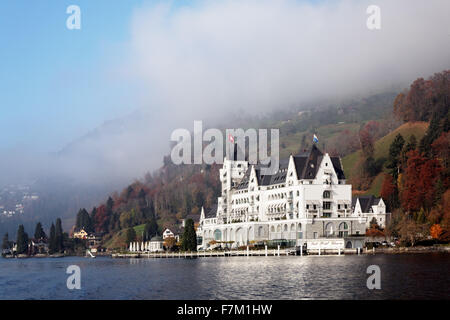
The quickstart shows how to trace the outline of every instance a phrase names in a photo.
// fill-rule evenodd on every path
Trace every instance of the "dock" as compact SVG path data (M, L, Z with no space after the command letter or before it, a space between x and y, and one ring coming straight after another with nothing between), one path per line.
M277 249L255 250L242 250L220 251L210 251L188 252L142 252L116 253L112 254L112 258L195 258L218 257L241 257L245 256L249 257L260 256L293 256L314 255L318 256L323 255L334 255L357 254L369 253L357 249L338 249L340 250L332 249L314 250L304 251L292 248L287 249Z

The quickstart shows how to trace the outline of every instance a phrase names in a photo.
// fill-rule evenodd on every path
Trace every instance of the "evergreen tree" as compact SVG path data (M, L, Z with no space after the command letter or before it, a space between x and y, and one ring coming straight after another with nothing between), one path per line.
M22 254L27 253L28 249L28 234L26 233L23 225L20 225L18 229L17 236L17 254Z
M63 238L63 234L62 223L60 218L59 217L56 221L55 230L55 248L57 252L62 252L64 251Z
M42 227L42 225L39 221L36 225L34 236L35 239L46 239L47 236L46 235Z
M112 212L114 204L114 202L112 198L110 197L109 196L106 204L106 208L108 212Z
M107 232L111 231L117 223L116 218L117 217L113 217L113 210L114 202L112 198L110 197L109 196L106 205L106 213L105 230L103 231Z
M148 204L147 197L146 193L144 189L141 189L138 195L138 201L140 209L144 211L144 208L147 208Z
M386 168L390 169L390 173L394 179L395 180L397 180L400 169L400 157L405 141L401 134L398 134L394 139L390 146L389 151Z
M56 231L55 226L52 222L52 224L50 228L49 245L49 251L51 254L56 252L57 251L56 238Z
M82 208L84 209L80 209L77 215L76 226L77 230L84 229L87 233L95 231L93 230L94 228L92 220L89 214L86 209Z
M146 241L151 240L152 237L158 234L158 225L155 216L153 215L146 224L144 228L144 240Z
M187 251L197 251L197 239L194 225L194 221L191 219L187 219L185 223L185 227L184 232L182 238L182 245L181 243L182 250Z
M10 245L8 232L7 234L6 232L3 238L2 245L2 249L10 249Z
M127 229L126 237L126 241L127 245L128 246L130 242L134 242L136 239L136 233L134 228L132 227Z
M441 107L434 112L432 117L428 128L425 135L423 137L420 142L419 151L426 156L429 157L431 156L432 147L431 146L434 141L440 136L442 132L448 131L450 113L450 109L448 106L449 105Z

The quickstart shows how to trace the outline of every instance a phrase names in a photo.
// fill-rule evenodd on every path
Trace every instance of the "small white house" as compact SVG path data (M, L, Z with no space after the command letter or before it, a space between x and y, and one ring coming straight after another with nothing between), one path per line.
M386 206L382 198L377 198L372 195L369 196L361 196L353 198L352 206L355 214L359 216L363 216L367 217L366 223L366 227L369 228L372 220L375 217L376 221L381 228L385 228L388 222L391 214L386 212Z
M174 234L170 229L166 228L163 233L163 239L169 238L170 237L174 237L175 239L175 235Z

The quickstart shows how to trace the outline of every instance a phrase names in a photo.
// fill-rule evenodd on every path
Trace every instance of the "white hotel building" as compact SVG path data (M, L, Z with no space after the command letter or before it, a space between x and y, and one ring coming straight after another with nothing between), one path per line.
M322 241L322 248L327 249L327 243L330 247L352 248L363 246L365 232L372 218L376 218L379 225L383 227L390 214L386 213L386 208L383 200L372 197L363 197L352 199L352 186L347 184L339 157L331 157L327 154L323 154L314 144L310 151L296 156L290 156L288 160L280 162L279 169L274 175L262 175L259 168L244 161L237 161L236 152L231 160L225 158L220 174L222 189L217 205L206 213L203 208L197 230L199 249L209 249L212 239L214 245L237 247L254 243L285 244L292 246L306 245L311 248Z

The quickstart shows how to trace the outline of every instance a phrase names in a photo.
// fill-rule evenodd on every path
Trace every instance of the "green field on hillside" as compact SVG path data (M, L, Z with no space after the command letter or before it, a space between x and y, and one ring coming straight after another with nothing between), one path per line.
M406 123L382 138L375 142L375 159L388 158L389 148L394 139L397 134L401 134L406 141L408 140L410 136L414 134L418 142L420 141L428 127L428 123L424 122L416 122L412 123ZM357 164L361 156L361 151L358 151L347 156L342 159L345 174L347 179L351 179L356 174ZM371 187L366 193L369 194L379 195L382 182L382 176L378 175L375 179Z
M107 248L123 248L123 246L126 240L126 233L127 229L123 229L125 230L120 230L119 232L115 233L113 237L105 242L104 246ZM143 233L145 227L145 223L140 225L134 226L135 231L137 236L140 237Z

